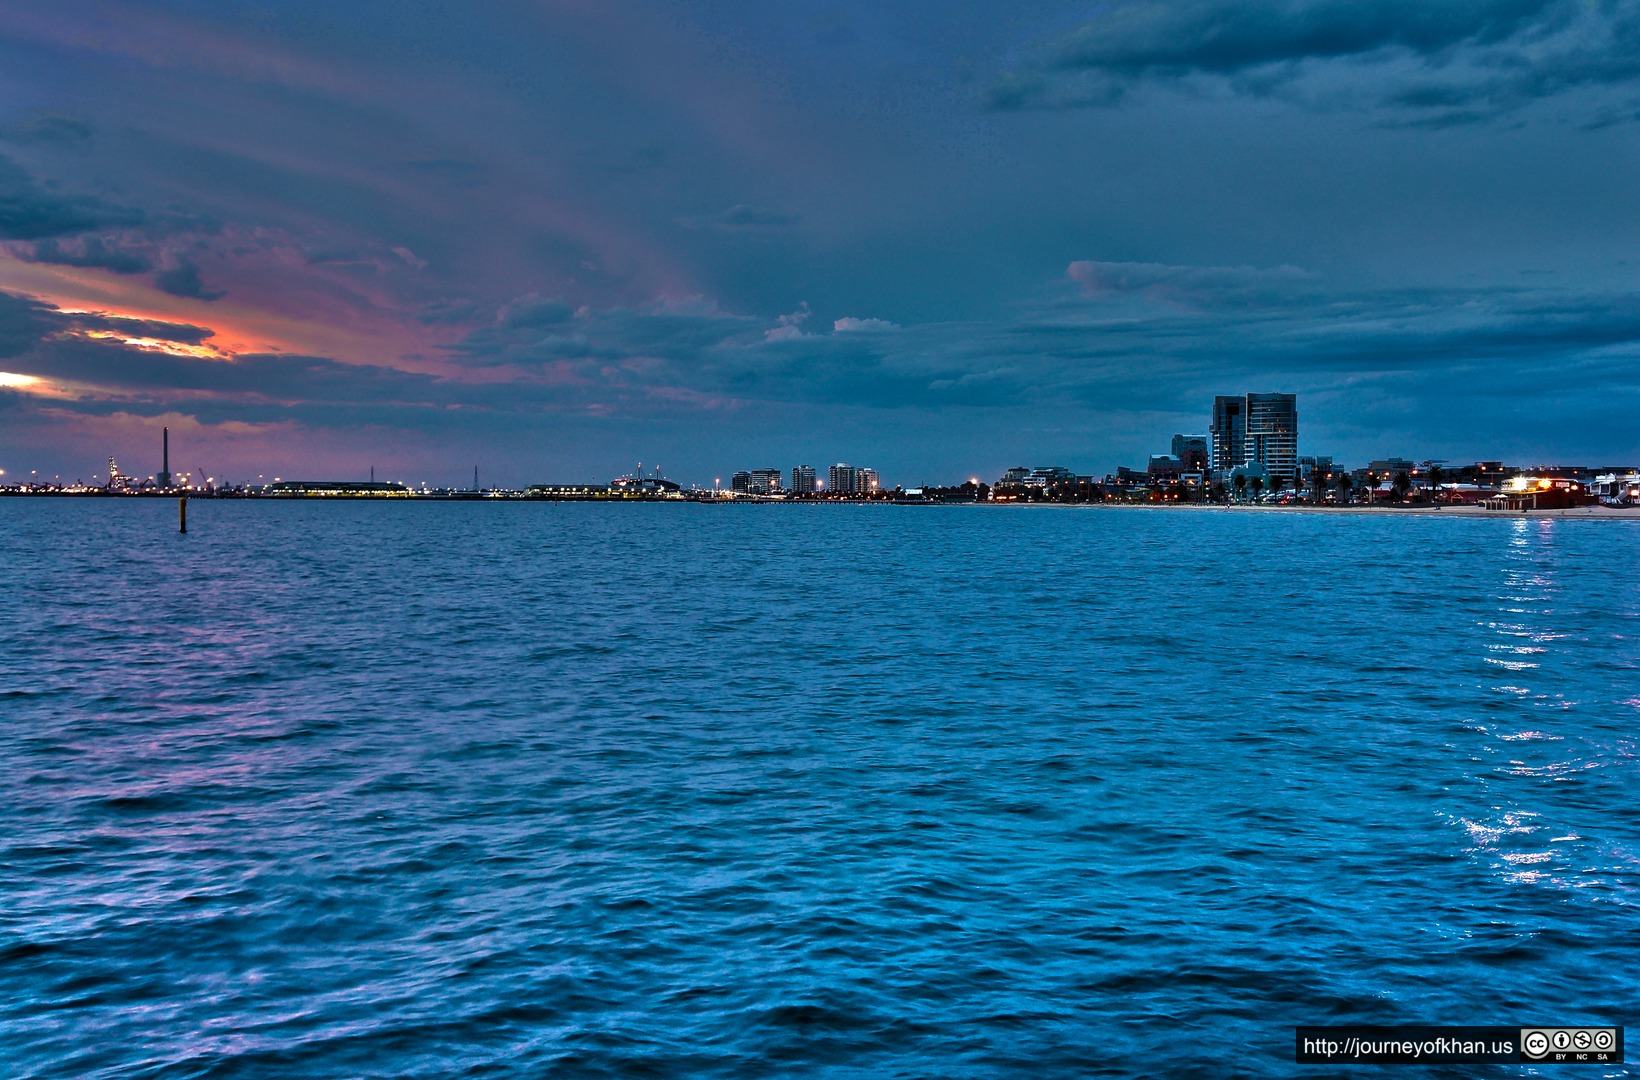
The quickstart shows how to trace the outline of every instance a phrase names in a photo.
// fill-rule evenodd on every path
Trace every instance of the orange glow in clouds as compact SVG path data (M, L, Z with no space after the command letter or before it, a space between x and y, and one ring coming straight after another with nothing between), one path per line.
M64 399L76 396L65 388L32 375L0 371L0 389L18 391L40 397Z
M198 345L159 339L128 336L109 331L79 331L78 336L94 340L107 340L144 350L207 360L232 360L232 355L208 343Z
M146 278L128 277L99 270L26 262L0 246L0 289L25 294L70 313L94 313L117 317L189 324L211 329L215 334L208 342L197 345L121 335L116 332L86 331L85 336L119 341L132 346L205 360L229 360L241 353L287 353L325 357L346 363L391 365L406 370L427 370L435 365L402 361L403 357L428 348L427 331L389 311L362 312L345 322L320 322L274 311L250 298L242 299L232 293L216 302L172 296L155 288Z

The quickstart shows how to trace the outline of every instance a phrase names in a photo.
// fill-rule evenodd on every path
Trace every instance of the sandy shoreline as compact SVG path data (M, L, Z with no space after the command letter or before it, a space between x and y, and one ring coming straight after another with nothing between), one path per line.
M1305 514L1469 517L1499 519L1540 518L1567 518L1640 521L1640 507L1620 508L1601 506L1515 511L1489 510L1474 506L1345 506L1217 504L1213 503L1112 503L1028 503L1006 504L1027 507L1122 509L1157 511L1199 511L1245 513L1301 513Z

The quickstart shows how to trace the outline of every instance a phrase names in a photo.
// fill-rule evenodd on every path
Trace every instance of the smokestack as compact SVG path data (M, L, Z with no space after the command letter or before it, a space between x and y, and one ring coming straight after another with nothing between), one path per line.
M162 429L162 451L163 455L162 469L156 478L158 488L164 489L171 487L171 476L169 468L168 451L168 426Z

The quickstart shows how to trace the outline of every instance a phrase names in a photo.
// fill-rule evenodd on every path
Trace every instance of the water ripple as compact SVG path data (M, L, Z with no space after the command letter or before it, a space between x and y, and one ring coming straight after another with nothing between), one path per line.
M1635 604L1611 596L1610 567L1633 565L1640 536L1624 523L989 509L789 508L742 514L692 506L199 504L183 538L157 503L0 500L0 551L17 587L0 592L0 785L11 826L0 840L0 1063L15 1076L1019 1077L1292 1075L1292 1026L1313 1023L1619 1022L1640 1012L1631 909L1640 901Z

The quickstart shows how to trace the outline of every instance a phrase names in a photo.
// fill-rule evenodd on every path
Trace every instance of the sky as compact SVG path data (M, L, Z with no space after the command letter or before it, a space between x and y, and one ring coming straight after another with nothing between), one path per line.
M738 469L846 462L878 468L888 486L992 479L1009 465L1059 465L1098 475L1167 451L1172 433L1204 433L1216 393L1298 393L1300 450L1357 465L1381 456L1606 465L1640 463L1640 0L1151 0L1010 4L952 0L463 0L285 0L9 0L0 11L0 483L25 475L102 481L112 454L126 474L158 471L161 427L171 430L172 468L226 478L393 479L441 485L602 481L639 467L704 487Z

